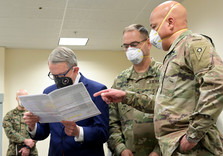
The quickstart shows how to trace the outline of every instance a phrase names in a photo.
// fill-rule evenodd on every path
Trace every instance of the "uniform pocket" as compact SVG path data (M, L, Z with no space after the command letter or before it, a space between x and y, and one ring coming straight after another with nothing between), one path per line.
M176 84L176 83L178 80L178 75L180 72L180 67L178 63L173 59L176 57L174 57L170 60L169 61L167 65L166 64L165 72L163 74L162 84L162 88L161 93L167 96L173 96L175 90Z

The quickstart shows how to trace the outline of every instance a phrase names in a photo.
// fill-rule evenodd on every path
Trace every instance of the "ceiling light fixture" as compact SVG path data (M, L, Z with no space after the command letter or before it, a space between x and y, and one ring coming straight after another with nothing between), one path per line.
M59 45L76 45L85 46L87 44L88 38L60 38L59 43Z

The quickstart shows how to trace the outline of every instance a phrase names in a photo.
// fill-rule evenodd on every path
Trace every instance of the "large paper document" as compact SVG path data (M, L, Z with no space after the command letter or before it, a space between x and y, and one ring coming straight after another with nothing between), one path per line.
M19 100L20 99L23 106L29 111L36 115L40 117L40 123L44 123L61 122L62 120L71 121L77 121L92 117L97 115L101 113L93 102L88 92L83 84L84 83L79 83L75 85L71 85L60 89L55 90L52 92L48 94L29 95L23 96L19 96Z

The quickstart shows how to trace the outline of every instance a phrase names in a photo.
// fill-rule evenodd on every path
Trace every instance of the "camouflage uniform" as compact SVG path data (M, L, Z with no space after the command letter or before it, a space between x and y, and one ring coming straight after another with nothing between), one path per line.
M9 140L9 145L7 153L7 156L15 156L16 154L16 144L24 144L24 140L26 139L30 139L30 137L27 131L27 126L24 121L23 118L23 116L25 112L25 110L19 110L16 106L16 108L12 110L7 113L3 120L3 126L6 134ZM37 150L35 145L31 150L30 152L30 156L36 156L38 155Z
M114 103L109 105L110 118L109 129L110 136L108 141L108 145L114 155L120 155L123 150L128 149L132 151L135 156L148 156L149 153L153 151L160 153L160 151L157 140L155 138L154 127L153 123L154 111L154 103L155 95L157 91L159 84L159 80L160 70L161 64L157 63L152 58L151 64L147 72L141 73L136 73L133 66L125 70L116 78L112 88L127 90L127 94L122 103ZM150 98L149 104L147 97L146 103L148 107L148 113L144 113L133 108L125 104L138 103L139 99L141 99L141 96L147 96L147 94Z
M180 35L174 42L170 48L168 53L165 58L161 72L160 83L160 87L157 94L156 100L154 120L155 128L155 132L159 142L161 150L164 156L177 155L196 155L200 156L219 155L223 155L222 136L216 126L216 121L223 108L223 62L217 54L210 38L205 37L201 35L195 34L188 30ZM191 150L184 152L179 148L179 140L186 134L188 141L193 142L198 142L198 144Z

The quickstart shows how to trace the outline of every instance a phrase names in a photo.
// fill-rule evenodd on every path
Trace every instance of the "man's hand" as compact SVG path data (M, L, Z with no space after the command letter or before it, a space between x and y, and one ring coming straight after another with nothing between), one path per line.
M68 136L72 136L79 137L80 130L79 126L77 126L75 122L71 121L62 121L62 123L65 127L65 132Z
M29 156L30 151L31 150L26 148L26 147L24 147L18 152L21 153L21 156Z
M196 143L187 142L189 141L186 139L186 135L184 135L180 142L180 147L183 151L187 151L190 150L198 144Z
M30 147L31 148L35 145L35 141L31 139L25 139L24 142L24 144Z
M124 98L126 94L126 92L121 90L113 89L105 89L107 90L103 90L98 92L94 94L94 97L101 95L102 99L108 104L110 104L112 102L116 103L118 102L122 102L122 101Z
M36 123L39 122L39 117L35 115L30 112L26 112L26 114L25 112L23 118L25 122L28 126L29 130L32 131L34 130L35 126Z
M122 151L121 156L134 156L132 152L128 149L124 149L126 150Z

